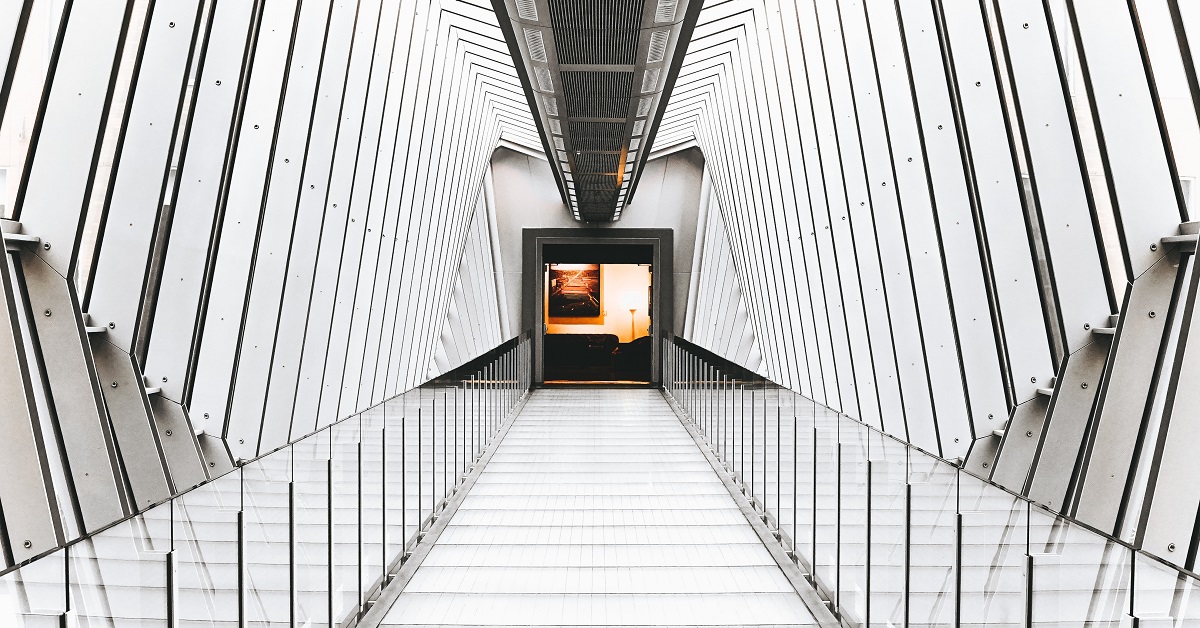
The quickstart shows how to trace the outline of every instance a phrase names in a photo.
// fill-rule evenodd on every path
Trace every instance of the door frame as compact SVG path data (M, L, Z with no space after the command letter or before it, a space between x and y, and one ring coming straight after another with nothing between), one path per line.
M673 233L672 229L564 228L523 229L522 328L530 330L533 340L532 362L533 386L544 385L544 346L545 324L543 306L546 295L543 274L545 245L579 244L584 245L648 245L652 247L652 260L650 336L652 340L651 361L651 386L661 386L661 340L666 322L674 319L673 260Z

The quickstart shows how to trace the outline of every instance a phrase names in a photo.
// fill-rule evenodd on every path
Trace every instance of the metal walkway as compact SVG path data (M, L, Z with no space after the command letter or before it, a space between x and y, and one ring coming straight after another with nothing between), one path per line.
M814 625L816 621L689 434L657 390L565 389L536 391L516 419L473 486L383 620L382 625Z

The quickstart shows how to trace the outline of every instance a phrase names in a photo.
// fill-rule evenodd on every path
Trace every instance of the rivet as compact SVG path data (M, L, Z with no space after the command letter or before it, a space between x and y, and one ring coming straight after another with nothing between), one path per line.
M169 24L169 28L174 28L175 26L175 22L170 22Z
M1084 382L1080 384L1082 389L1087 389L1089 386L1090 385L1086 382Z
M163 378L162 376L162 382L166 383L168 380L168 378L164 376Z
M955 437L954 442L958 443L956 442L959 442L959 440L960 439L956 438Z
M239 444L244 444L244 439L240 439L238 440Z
M211 467L215 467L215 462L209 462L209 466Z
M1035 377L1031 377L1030 381L1032 382L1030 383L1035 383L1037 382L1037 378Z
M1176 548L1176 546L1174 543L1170 543L1167 548L1169 552L1174 552Z
M994 415L993 414L989 414L988 417L989 420L994 419Z
M108 324L108 328L111 329L115 329L115 322L110 321Z
M1033 432L1031 430L1027 430L1025 434L1027 437L1031 437L1033 436Z
M252 127L255 129L259 129L260 127L260 125L256 124Z
M223 83L219 80L216 80L215 83L218 87L219 86Z
M980 87L982 83L979 81L978 80L975 84L975 86Z
M1152 243L1150 246L1150 250L1152 251L1156 251L1158 248L1158 244L1156 243Z
M24 548L28 549L32 547L32 542L29 540L25 540L23 543Z
M1148 315L1149 315L1150 318L1155 318L1156 316L1156 312L1154 311L1150 311Z
M51 309L47 309L45 310L44 311L44 316L49 317L52 315L52 311Z
M165 435L167 436L171 436L173 435L173 431L169 429L165 431Z
M1091 328L1091 327L1090 323L1084 323L1083 328L1086 330L1090 330Z
M989 463L984 462L982 465L983 468L988 468L989 464Z
M1030 27L1029 23L1024 23L1023 26L1024 29L1028 29Z
M203 418L207 419L210 417L209 413L204 413L203 416Z
M51 245L49 242L45 242L43 245L43 249L45 250L49 250L51 249Z
M118 386L118 382L114 381L110 383L112 388L117 388Z

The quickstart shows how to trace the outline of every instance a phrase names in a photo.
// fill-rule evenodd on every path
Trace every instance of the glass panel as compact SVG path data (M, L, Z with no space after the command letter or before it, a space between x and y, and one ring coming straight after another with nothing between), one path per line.
M960 510L963 517L961 578L962 582L962 624L986 626L1023 626L1025 621L1026 559L1028 524L1028 509L1025 501L968 474L960 474Z
M826 599L834 600L838 589L838 495L840 487L840 470L838 462L838 425L840 417L837 413L822 406L816 406L815 454L816 460L814 472L816 477L815 522L814 572L816 576L819 590Z
M407 501L405 490L408 475L405 469L408 463L408 451L403 447L407 438L406 401L413 393L407 393L385 403L388 420L388 425L384 437L384 456L386 460L386 477L384 485L386 505L385 511L387 542L389 556L400 556L403 552L412 522L406 515Z
M955 580L957 507L956 502L956 488L957 467L913 451L911 456L909 481L911 485L910 597L909 610L910 626L950 625L955 620Z
M1200 624L1200 582L1190 576L1182 574L1175 568L1165 564L1154 558L1140 553L1136 555L1134 579L1135 585L1133 614L1142 621L1143 626L1171 625L1176 626L1192 626Z
M839 571L839 605L843 621L854 623L865 621L868 601L868 587L866 570L868 534L867 522L868 502L867 484L868 480L868 430L864 425L842 416L840 434L840 469L841 473L839 554L841 559L841 567Z
M293 465L292 475L295 487L296 583L295 609L298 626L328 624L330 599L329 594L329 475L330 429L325 429L291 446Z
M1127 548L1035 506L1029 511L1029 549L1033 559L1033 622L1034 626L1086 625L1090 627L1120 626L1128 604L1131 551Z
M905 444L885 435L873 433L870 438L868 451L871 464L870 510L871 522L869 529L871 546L869 608L871 625L904 625L906 571L906 544L908 461L909 450Z
M797 521L801 506L796 490L800 472L800 463L797 453L799 446L799 422L796 415L796 404L799 399L793 392L781 390L779 405L779 428L777 436L779 460L779 495L774 512L778 519L780 530L792 541L791 548L796 549L796 536L799 531Z
M180 626L192 622L208 626L237 626L239 605L238 584L238 514L241 507L240 471L235 470L176 498L173 520L174 548L176 567L176 616Z
M386 406L378 405L361 413L362 453L361 532L362 536L361 563L364 601L382 586L383 568L390 558L384 555L383 532L383 449L384 427L386 423Z
M332 537L334 545L333 558L333 582L332 591L334 620L343 621L353 614L357 614L361 597L360 550L359 520L361 512L360 489L360 438L359 417L352 417L331 427L332 491L333 496Z
M171 527L170 504L162 504L141 515L118 524L70 547L72 609L79 626L97 626L156 625L167 621L167 556L171 548Z
M61 615L66 611L65 560L65 550L58 550L30 564L10 572L0 578L0 625L22 628L59 628Z
M290 620L290 595L289 572L291 536L291 515L289 489L291 478L291 448L285 448L243 466L243 488L245 556L245 602L247 623L251 626L287 626Z
M793 536L796 540L797 553L808 570L812 572L813 558L815 554L816 495L815 491L818 473L817 456L816 404L812 400L799 396L793 412L796 416L795 432L797 467L794 474L795 478L797 509L793 531Z

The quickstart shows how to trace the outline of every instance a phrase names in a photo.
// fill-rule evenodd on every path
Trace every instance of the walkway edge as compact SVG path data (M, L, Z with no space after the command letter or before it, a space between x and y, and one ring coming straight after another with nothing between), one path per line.
M391 582L382 590L372 606L363 616L356 626L375 628L379 626L425 559L461 505L499 447L516 419L521 413L527 401L531 397L532 391L527 391L518 402L502 425L496 436L485 450L467 477L419 543L414 547L411 556L394 575Z
M841 624L824 601L810 584L799 567L787 554L740 489L709 447L703 435L685 418L686 414L674 400L664 392L659 391L704 456L768 551L804 603L822 628L840 628Z

